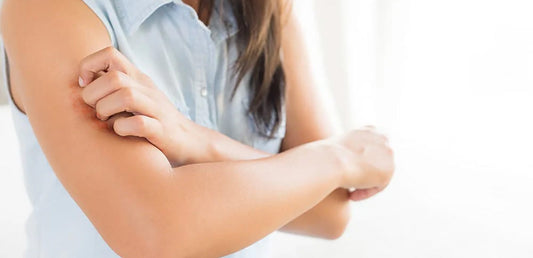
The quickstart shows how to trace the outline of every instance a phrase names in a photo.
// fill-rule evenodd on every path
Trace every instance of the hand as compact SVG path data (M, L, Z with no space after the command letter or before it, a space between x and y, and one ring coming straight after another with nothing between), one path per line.
M384 189L389 183L394 171L394 163L393 152L388 143L388 139L384 136L376 132L375 127L364 127L361 129L352 131L339 138L335 139L335 143L339 145L347 151L348 155L344 162L346 166L343 182L343 187L350 189L355 188L356 190L350 193L350 200L357 201L366 199L376 194Z
M163 152L173 166L189 163L199 155L204 155L209 139L209 130L194 123L180 113L162 92L158 90L151 79L140 71L133 65L116 49L109 47L96 52L81 61L79 83L82 88L82 97L84 102L95 109L97 118L103 121L108 121L117 135L144 137Z

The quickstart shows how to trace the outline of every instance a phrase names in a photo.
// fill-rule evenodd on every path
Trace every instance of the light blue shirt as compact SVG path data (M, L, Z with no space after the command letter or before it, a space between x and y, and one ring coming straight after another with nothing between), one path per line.
M181 112L200 125L219 131L243 143L271 153L278 152L285 130L285 117L283 116L281 128L272 140L262 137L255 127L251 116L246 113L249 103L249 77L245 77L238 89L234 98L230 100L234 82L232 66L239 54L235 44L235 35L239 31L231 9L225 1L217 2L208 26L204 25L198 18L194 9L178 0L84 0L105 25L114 46L122 52L134 65L151 77L159 88ZM26 223L27 239L26 257L118 257L101 237L85 215L69 195L56 177L39 145L26 116L16 108L11 100L12 113L19 140L26 188L33 210ZM268 257L268 237L228 257ZM6 86L10 82L4 75Z

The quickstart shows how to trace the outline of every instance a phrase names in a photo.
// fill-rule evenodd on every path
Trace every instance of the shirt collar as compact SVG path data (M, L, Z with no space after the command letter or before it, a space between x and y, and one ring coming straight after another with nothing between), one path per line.
M123 24L125 30L128 35L130 35L135 32L144 21L149 17L158 9L164 5L174 2L173 0L137 0L133 1L129 0L115 0L116 5L117 13Z
M140 26L148 18L157 10L163 6L169 4L177 4L177 5L189 8L182 0L137 0L133 1L129 0L115 0L117 12L123 23L124 29L128 35L133 34ZM237 22L230 4L228 1L222 0L215 0L215 6L210 21L209 28L212 30L214 41L221 41L236 34L238 31L238 27Z

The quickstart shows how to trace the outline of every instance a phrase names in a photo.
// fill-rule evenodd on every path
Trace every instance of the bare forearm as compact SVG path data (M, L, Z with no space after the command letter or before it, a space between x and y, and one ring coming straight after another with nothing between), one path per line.
M210 134L211 141L210 142L210 149L209 156L204 157L204 162L215 161L229 161L250 160L268 157L272 156L273 154L262 151L241 143L237 141L232 139L227 136L215 131L211 131Z
M320 203L282 227L281 230L286 232L325 238L337 238L342 234L350 216L349 207L349 191L343 188L339 188L328 195ZM252 160L271 156L272 154L261 151L233 140L228 137L213 131L210 157L204 157L208 161L221 161Z
M335 151L324 151L315 144L310 144L272 157L249 161L205 163L183 166L175 169L173 176L171 189L177 189L174 194L181 197L178 203L172 206L173 211L166 213L177 216L169 219L167 239L175 239L174 232L183 232L184 238L176 241L180 248L190 248L184 253L204 257L219 256L239 250L278 229L316 205L338 187L339 173L333 171L338 169ZM211 246L207 251L199 246Z
M349 195L348 189L339 188L331 193L318 204L283 227L281 231L289 233L297 234L330 239L335 239L341 236L344 232L346 226L350 218Z

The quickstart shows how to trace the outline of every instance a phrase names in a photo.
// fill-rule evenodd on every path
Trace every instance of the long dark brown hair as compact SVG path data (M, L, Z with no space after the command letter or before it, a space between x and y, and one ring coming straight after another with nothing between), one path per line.
M240 44L240 54L234 66L236 84L233 93L234 94L239 84L247 73L251 71L250 83L251 91L251 100L247 112L252 116L258 130L265 136L272 137L279 127L282 120L285 89L285 77L280 58L282 26L286 9L281 0L221 0L230 2L239 28L236 41ZM200 16L207 15L214 5L214 0L200 0Z

